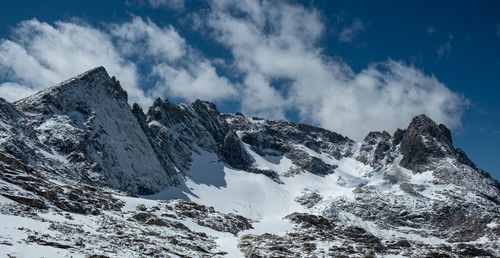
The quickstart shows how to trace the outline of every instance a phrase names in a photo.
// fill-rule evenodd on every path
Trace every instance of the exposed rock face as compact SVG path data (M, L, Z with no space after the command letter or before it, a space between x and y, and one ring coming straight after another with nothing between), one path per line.
M400 150L403 156L400 165L411 170L418 171L433 169L433 160L445 158L445 157L455 155L455 151L452 144L451 132L445 125L441 124L439 126L433 121L425 115L419 115L412 120L404 135L400 144Z
M168 204L167 208L175 212L178 218L183 219L187 217L192 219L199 225L211 228L217 231L225 232L229 232L235 235L242 231L254 228L252 227L252 221L247 218L231 213L225 214L215 211L214 207L209 207L191 202L189 202L178 200L174 200Z
M474 164L461 149L455 149L452 143L452 138L450 130L444 124L438 125L425 115L419 115L412 120L408 128L404 130L398 129L392 137L386 132L371 132L365 139L356 158L380 171L384 171L387 178L393 182L404 182L407 178L402 177L401 169L407 169L415 173L421 173L425 171L433 171L433 176L442 184L452 184L465 187L469 190L486 195L498 202L500 185L486 173Z
M191 104L175 104L159 98L146 111L136 104L129 108L126 94L116 79L112 78L100 67L12 104L0 98L0 214L4 220L13 216L41 223L50 222L51 235L23 228L24 240L5 242L12 246L19 242L53 247L84 255L161 256L213 257L226 254L216 244L237 243L244 255L251 257L310 256L378 256L385 255L447 257L482 255L500 256L500 184L470 160L462 149L454 148L450 130L424 115L414 117L407 129L398 129L392 135L386 131L369 133L361 143L322 128L281 120L269 120L219 112L214 104L198 100ZM186 200L155 201L133 198L125 194L154 194L182 193ZM273 227L272 219L293 224L282 233ZM239 186L244 196L232 203L226 203ZM93 253L108 247L109 253ZM85 231L90 224L93 232ZM4 239L0 232L0 246Z
M61 156L68 161L69 169L78 171L82 177L87 178L94 182L104 181L114 187L134 193L150 193L160 190L169 183L169 178L158 160L154 151L127 103L127 94L120 86L119 82L114 78L109 77L103 67L99 67L79 76L29 97L15 103L17 109L24 113L30 126L35 129L38 138L42 143L50 148L49 155Z
M321 128L281 120L275 121L256 118L248 118L240 114L226 114L219 112L214 104L198 100L190 105L183 104L175 105L167 100L163 101L158 97L145 115L139 105L134 105L132 111L141 125L151 144L164 168L170 176L184 175L189 171L191 160L191 153L197 153L201 150L217 153L221 161L235 168L254 173L266 175L277 182L281 182L280 177L306 172L322 175L334 173L336 165L326 164L320 159L305 152L296 145L303 144L311 149L324 152L338 159L344 156L351 156L355 147L355 142L345 137ZM265 156L286 157L292 160L295 167L287 172L281 174L258 166L250 152Z
M382 162L386 157L391 149L391 137L389 133L385 131L381 132L371 132L366 136L360 149L360 154L358 158L362 162L370 164L373 166L379 166L383 165ZM389 163L392 160L388 160Z
M243 147L241 142L237 135L233 131L229 131L224 138L222 144L220 148L220 153L221 157L225 163L235 168L242 169L249 169L255 160L249 155Z

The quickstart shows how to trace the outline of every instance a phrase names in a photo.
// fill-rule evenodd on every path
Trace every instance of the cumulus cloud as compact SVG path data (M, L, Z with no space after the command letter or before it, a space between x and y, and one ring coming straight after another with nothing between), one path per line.
M160 79L151 91L151 95L162 96L166 95L179 98L190 101L194 101L196 99L200 99L214 101L232 98L236 96L236 90L229 80L224 77L218 76L215 69L208 60L204 60L194 65L190 65L186 68L176 68L164 63L154 66L153 70L153 74L159 77Z
M14 101L18 100L20 96L28 96L33 94L37 92L35 89L22 85L15 83L10 82L7 82L0 84L0 96L8 101Z
M250 114L258 114L270 117L284 117L287 111L298 111L303 121L315 123L359 140L363 138L369 130L387 130L392 131L399 127L405 127L414 115L425 113L437 121L445 123L452 127L459 126L463 109L467 104L467 100L450 90L433 76L426 75L414 67L392 60L371 65L359 73L354 73L349 66L324 54L318 42L324 31L320 16L316 10L283 2L278 3L265 1L217 1L212 7L207 23L213 31L214 39L229 48L234 58L234 64L244 76L241 88L241 102L243 111ZM274 83L280 80L290 81L285 88ZM346 33L345 41L353 35ZM361 28L354 22L352 27Z
M219 76L211 61L206 58L198 51L190 47L172 26L166 26L162 28L157 25L149 19L145 20L140 17L135 17L129 22L118 24L114 24L110 26L110 32L116 40L120 50L125 56L135 58L136 62L144 63L148 63L151 69L151 74L148 75L159 79L151 90L148 91L148 95L155 96L166 96L178 98L188 101L192 101L196 99L202 99L211 101L215 101L233 98L236 94L236 89L227 78Z
M351 42L360 32L364 31L365 27L363 23L358 19L354 19L351 25L347 26L344 26L344 27L340 33L338 39L341 42Z
M161 28L149 19L144 20L140 17L133 17L132 21L119 24L114 24L110 26L111 35L118 38L117 43L122 53L128 55L137 55L138 58L152 58L160 62L165 60L172 61L178 59L186 54L186 45L185 41L172 26L168 26Z
M152 103L153 97L162 96L178 97L189 101L198 98L210 100L220 100L234 97L236 91L233 85L225 78L218 75L214 66L198 52L192 49L172 26L161 27L150 20L132 16L130 21L118 24L108 24L101 29L85 24L74 22L57 22L53 25L41 22L35 19L21 22L15 29L11 39L0 40L0 81L5 81L0 87L0 95L9 100L14 101L98 66L104 66L110 75L115 75L128 93L130 103L137 102L145 107ZM139 83L141 76L154 76L161 78L150 92L146 92ZM145 67L152 73L140 75L138 71L138 65Z
M119 52L117 52L108 34L87 25L67 22L57 22L53 26L34 19L22 22L15 28L12 39L0 41L0 67L3 72L0 75L9 82L24 85L16 92L7 92L13 84L2 85L0 95L5 96L9 95L10 100L15 100L24 97L32 92L48 87L90 69L101 65L105 66L109 73L117 76L133 101L144 103L150 102L138 85L136 68L134 64L122 58Z

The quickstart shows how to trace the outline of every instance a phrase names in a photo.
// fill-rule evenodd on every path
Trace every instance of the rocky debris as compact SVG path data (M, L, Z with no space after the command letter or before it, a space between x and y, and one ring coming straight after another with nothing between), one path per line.
M466 244L458 244L456 252L459 254L464 256L473 257L483 256L492 257L493 255L489 252L480 248L478 248L474 246Z
M425 186L421 185L412 184L408 183L401 183L399 187L400 187L400 189L408 194L418 197L426 198L420 194L418 193L420 192L424 190L425 190Z
M266 233L258 236L256 235L245 235L241 237L238 246L243 253L245 257L289 257L300 256L298 251L302 248L297 242L293 242L288 239L284 237L272 234Z
M189 219L203 227L223 232L229 232L235 235L244 230L252 229L251 220L238 215L220 213L209 207L190 202L179 200L163 201L149 207L143 204L138 204L135 211L124 211L120 209L124 204L115 197L125 193L89 186L84 184L64 185L59 177L53 195L47 194L46 206L42 211L35 207L20 205L16 203L6 204L0 204L0 214L13 215L31 220L35 223L46 224L48 229L39 228L18 228L19 231L27 235L25 242L29 244L34 244L67 250L73 254L92 255L130 256L139 256L143 255L157 257L173 256L190 257L219 257L225 254L218 249L213 237L201 232L194 232L182 222ZM89 194L89 189L97 200L103 205L109 205L105 210L102 206L99 213L92 214L78 210L66 212L57 206L55 200L61 203L74 202L85 208L91 201ZM105 250L104 254L96 254L94 250ZM68 189L59 193L59 186L63 186ZM98 199L104 196L110 204ZM5 184L1 181L0 189L5 190ZM10 241L0 244L9 245ZM44 191L44 187L40 186L40 191Z
M489 200L482 198L464 198L460 191L443 190L431 199L422 195L425 188L401 182L400 188L406 194L395 194L391 192L378 192L365 186L355 193L355 200L339 199L331 202L330 207L321 214L333 222L350 220L350 216L345 218L343 214L351 214L365 221L371 221L380 228L386 230L393 230L412 235L418 235L424 238L431 237L446 239L451 243L477 241L483 237L494 235L491 239L498 238L498 233L494 233L495 228L486 226L500 218L500 209L491 205ZM494 240L487 249L494 249Z
M308 208L312 208L313 207L320 202L323 198L318 192L310 190L311 189L304 189L303 192L303 194L299 196L295 199L296 202Z
M324 217L310 214L294 212L294 213L288 215L283 218L283 219L287 219L294 223L294 224L298 224L303 228L309 228L313 227L318 231L324 230L328 230L332 229L332 225L329 220L328 220Z
M473 245L460 243L455 245L451 244L437 244L433 245L407 239L401 239L385 240L374 235L359 226L349 226L341 224L334 224L324 217L312 214L294 213L285 217L298 226L293 231L282 235L269 234L255 235L243 235L240 239L238 246L247 257L323 257L327 256L334 257L373 257L395 255L410 257L419 257L423 255L427 257L460 257L493 256L491 250L495 247L479 244Z
M90 254L85 257L87 258L109 258L109 256L98 254Z
M169 203L167 207L173 210L179 219L190 218L199 225L211 228L218 231L225 232L229 232L235 235L242 231L254 228L251 220L242 216L231 213L225 214L217 212L213 207L209 207L191 202L180 200L174 200Z
M344 228L342 234L344 235L348 238L356 242L368 245L374 249L375 251L379 251L383 249L380 239L368 232L364 229L360 227L354 226L350 226L346 228Z
M299 226L295 230L284 235L265 234L259 235L245 235L241 237L238 246L243 252L246 257L300 257L331 256L340 257L343 255L351 256L356 255L381 253L384 249L379 239L373 236L360 228L352 227L342 228L332 224L325 218L320 216L302 213L294 213L289 215L285 218L290 220Z
M324 162L319 158L308 155L305 151L294 149L284 154L287 158L291 159L294 165L303 170L317 175L326 175L334 173L334 172L337 167L336 165L331 165Z
M20 195L11 195L6 193L2 193L1 195L7 198L22 204L35 208L41 209L45 209L46 207L45 203L44 201L39 199L36 197L28 197Z
M51 241L47 241L43 239L38 238L34 236L28 236L28 239L27 237L26 242L33 242L39 245L47 246L51 246L56 248L67 249L73 247L70 245L64 244L57 242Z
M141 213L136 213L131 216L131 219L141 222L147 225L150 225L164 227L169 227L179 229L181 229L187 232L191 232L191 230L186 226L183 223L175 221L171 221L167 219L164 219L159 217L154 214L145 212L139 212Z
M42 173L36 170L26 168L13 170L5 166L5 163L0 162L0 186L0 195L15 201L20 204L39 209L45 209L49 207L57 208L58 210L77 213L97 215L103 210L120 210L123 204L122 202L112 197L110 193L102 190L99 191L94 187L81 182L77 183L71 180L60 178L59 182L67 182L64 184L56 184L52 182Z
M139 204L136 206L136 210L141 211L146 211L147 209L147 207L143 204Z

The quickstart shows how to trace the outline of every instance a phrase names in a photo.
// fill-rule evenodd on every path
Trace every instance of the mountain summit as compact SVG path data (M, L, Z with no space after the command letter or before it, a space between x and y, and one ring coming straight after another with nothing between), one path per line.
M422 256L427 257L498 256L500 229L500 184L470 160L463 150L454 147L450 130L444 125L438 125L425 115L416 116L406 129L399 129L394 132L370 132L361 143L325 129L284 120L270 120L220 112L213 103L198 100L191 104L175 104L159 98L145 111L138 105L128 106L126 93L115 78L109 76L103 67L99 67L14 103L0 100L0 219L12 224L0 236L8 252L23 254L29 250L46 251L48 256L80 255L133 256L237 256L260 257L329 256Z

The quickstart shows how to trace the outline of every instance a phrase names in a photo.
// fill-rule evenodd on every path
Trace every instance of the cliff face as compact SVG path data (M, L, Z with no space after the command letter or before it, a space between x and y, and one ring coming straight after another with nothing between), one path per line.
M36 133L39 140L50 150L48 154L58 156L71 172L77 172L81 177L99 185L104 184L126 191L143 194L150 193L163 189L171 181L157 158L154 151L127 103L127 93L121 88L119 83L114 77L110 78L103 67L99 67L53 87L21 100L15 103L16 108L25 115L27 122Z
M497 250L500 233L500 184L474 164L462 150L454 147L450 130L444 125L439 125L424 115L416 116L406 129L399 129L391 135L387 132L370 132L361 144L339 134L321 128L282 120L269 120L219 112L214 104L198 100L191 104L175 104L159 98L145 112L136 103L131 109L127 102L127 94L114 77L110 78L104 68L100 67L12 104L0 98L0 195L0 210L4 215L27 217L36 221L45 216L36 214L65 212L95 216L114 225L107 232L109 238L116 234L109 245L117 247L122 246L120 222L131 227L130 236L149 230L155 240L168 248L158 252L162 255L214 256L226 251L231 255L294 256L371 254L416 255L500 255ZM91 234L89 248L104 245L97 235ZM133 245L123 249L130 254L145 254ZM83 217L74 227L91 225L90 217ZM139 194L148 199L163 199L158 201L125 197L126 193ZM158 250L156 245L148 242L143 250ZM128 206L146 202L135 211ZM203 231L205 235L192 232L193 227ZM64 228L53 220L59 233ZM27 206L33 213L23 211ZM185 201L171 201L175 197ZM48 243L39 239L35 243Z

